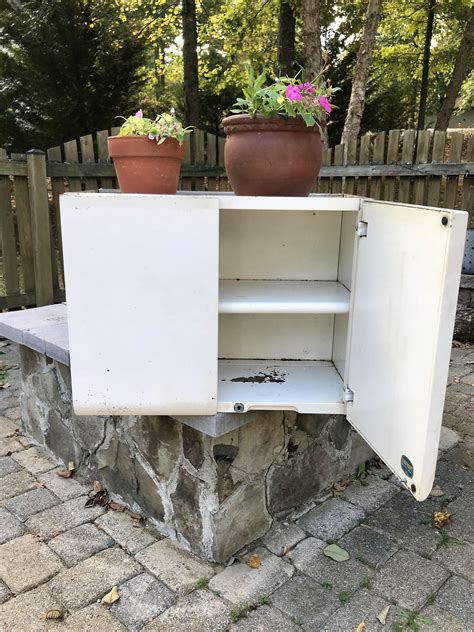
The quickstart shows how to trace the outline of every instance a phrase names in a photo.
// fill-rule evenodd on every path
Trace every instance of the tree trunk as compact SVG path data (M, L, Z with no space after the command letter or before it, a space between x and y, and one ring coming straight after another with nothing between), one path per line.
M199 94L198 71L197 42L196 9L195 0L182 0L183 53L184 89L185 121L185 125L199 126Z
M471 11L457 54L451 81L448 86L436 121L435 128L437 130L446 131L455 105L455 102L469 66L470 55L474 44L474 4Z
M279 24L278 43L278 64L280 72L287 75L292 75L295 61L295 26L296 22L293 10L290 4L285 0L280 0Z
M378 24L380 20L382 0L369 0L367 10L365 25L358 53L350 100L341 139L341 143L347 144L350 140L356 139L359 133L365 104L366 88L373 56L373 52Z
M430 60L430 52L433 29L435 10L436 0L429 0L427 22L424 46L422 68L422 73L420 93L420 98L418 115L417 128L420 130L424 129L426 110L426 106L428 91L429 68Z
M304 52L306 79L309 81L320 73L322 66L321 32L321 23L320 18L321 8L321 4L320 0L301 0L301 8L303 28L302 28Z

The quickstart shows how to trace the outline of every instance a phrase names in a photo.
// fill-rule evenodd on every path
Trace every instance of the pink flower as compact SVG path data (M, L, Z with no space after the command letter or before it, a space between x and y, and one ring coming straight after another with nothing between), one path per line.
M142 109L139 109L135 114L134 116L138 118L143 118L143 114Z
M319 96L318 98L318 102L321 107L328 113L331 112L331 106L329 100L324 96Z
M306 83L300 84L299 88L305 91L306 94L313 94L315 91L315 89L313 85L309 82L304 82Z
M301 91L299 86L296 86L290 85L286 88L285 95L290 101L300 101L302 100L302 96Z

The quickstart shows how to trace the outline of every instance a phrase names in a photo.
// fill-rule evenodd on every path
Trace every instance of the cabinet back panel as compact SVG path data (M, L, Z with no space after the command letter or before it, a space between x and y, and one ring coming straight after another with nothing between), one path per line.
M331 360L332 354L334 315L330 314L307 315L283 314L220 314L219 319L219 357L229 359L258 359Z
M325 280L332 281L337 280L342 212L336 211L321 212L303 211L258 211L220 210L220 279L229 279Z

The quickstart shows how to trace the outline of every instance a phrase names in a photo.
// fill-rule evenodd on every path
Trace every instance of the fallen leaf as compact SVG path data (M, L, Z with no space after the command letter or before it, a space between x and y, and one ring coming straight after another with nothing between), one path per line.
M282 548L281 555L281 556L285 556L288 552L289 550L289 546L285 544Z
M460 378L458 376L454 376L453 378L453 382L456 383L460 383Z
M340 547L336 544L331 544L326 547L323 550L324 555L338 562L340 562L348 560L350 556L348 552Z
M443 491L439 486L435 485L432 489L429 495L432 497L439 497L444 496L444 492Z
M365 622L361 622L358 626L356 632L363 632L365 629Z
M5 383L0 386L0 387L4 389L10 388L10 384L9 383Z
M64 615L63 611L57 608L48 608L44 614L44 618L47 620L58 619L62 619Z
M68 469L64 469L66 470L57 471L57 475L64 478L70 478L72 475L72 471Z
M338 492L342 492L350 485L351 481L348 479L343 479L333 485L334 490Z
M115 586L101 599L101 604L108 605L110 605L117 601L120 597L117 586Z
M74 471L75 469L75 465L73 461L69 461L68 465L68 469L71 471Z
M86 501L85 506L87 508L92 507L97 505L105 507L109 504L109 499L107 491L104 489L94 494Z
M255 553L251 555L247 561L247 565L251 568L256 569L260 568L261 564L261 559L259 555Z
M111 500L108 504L108 508L114 510L123 510L125 507L119 503L112 501Z
M102 485L99 481L95 480L93 483L93 489L94 493L97 493L103 490L103 486Z
M390 605L389 605L385 607L377 616L378 621L383 625L385 625L388 614L390 609Z
M448 524L450 521L452 514L452 513L445 511L441 511L437 512L433 512L433 518L434 526L437 528L441 528Z

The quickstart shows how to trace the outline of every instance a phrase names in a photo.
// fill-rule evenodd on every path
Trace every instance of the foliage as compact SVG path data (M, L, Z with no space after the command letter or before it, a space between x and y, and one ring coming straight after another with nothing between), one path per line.
M394 626L394 630L397 632L403 632L408 629L417 632L422 625L432 625L433 621L429 618L418 613L408 612L397 607L396 614L396 618Z
M244 98L238 98L232 113L246 113L253 117L261 113L265 118L279 115L286 118L302 117L308 127L320 124L324 111L328 113L331 111L330 98L335 89L325 82L323 78L323 73L311 81L305 81L302 72L291 78L285 76L277 77L274 82L267 85L267 76L264 71L256 77L252 66L247 64L246 68L247 74L247 84L243 89Z
M143 117L143 113L141 109L133 115L125 119L119 131L119 136L146 136L151 140L156 140L157 144L161 144L168 138L173 138L182 144L186 135L192 132L192 127L184 128L180 121L174 115L174 111L158 115L153 119Z

